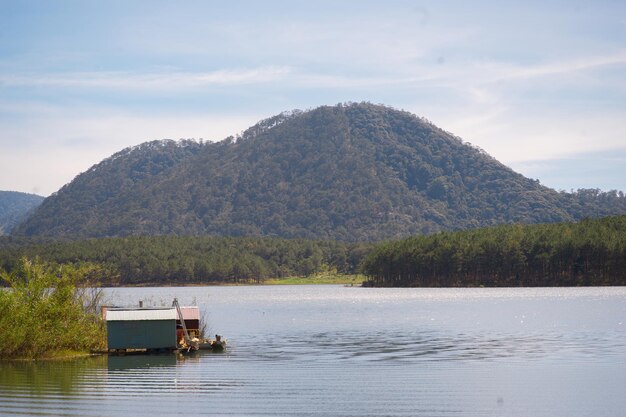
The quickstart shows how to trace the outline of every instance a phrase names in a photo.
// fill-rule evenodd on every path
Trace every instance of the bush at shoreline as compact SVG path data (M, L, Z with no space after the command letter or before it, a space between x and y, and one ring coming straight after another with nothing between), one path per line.
M53 268L37 260L33 261L23 258L15 269L10 273L0 272L0 279L10 288L0 291L0 359L8 359L17 358L34 359L57 356L59 352L85 352L102 347L105 340L105 327L97 313L94 302L97 298L97 294L89 293L81 286L85 281L92 268L64 265Z

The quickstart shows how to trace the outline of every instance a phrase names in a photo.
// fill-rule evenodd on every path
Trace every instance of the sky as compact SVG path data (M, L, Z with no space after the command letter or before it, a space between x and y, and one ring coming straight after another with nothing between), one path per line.
M151 140L191 138L216 141L241 132L258 121L284 111L361 101L383 104L413 113L481 148L511 168L550 187L566 191L587 188L626 190L626 1L401 1L182 1L0 1L0 189L50 195L79 174L119 150Z

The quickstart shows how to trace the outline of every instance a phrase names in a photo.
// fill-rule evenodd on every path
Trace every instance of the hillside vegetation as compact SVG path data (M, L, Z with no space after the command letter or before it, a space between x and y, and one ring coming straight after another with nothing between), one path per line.
M22 257L37 258L52 264L92 265L99 266L90 276L92 283L102 285L168 285L238 283L263 283L267 278L308 277L317 274L355 274L362 259L371 249L372 245L321 241L292 240L265 238L197 237L158 236L154 237L105 238L74 241L35 241L31 239L0 238L0 268L11 272L20 266Z
M414 237L378 245L363 262L362 271L369 277L366 285L379 286L442 287L459 286L552 286L626 285L626 215L595 220L584 220L578 223L570 223L535 225L508 225L461 232L445 232L429 236Z
M362 103L322 107L306 112L297 111L264 120L237 137L214 143L157 141L121 151L82 174L45 201L28 220L14 230L14 235L83 238L140 235L185 235L258 236L355 241L371 241L508 223L541 223L579 220L587 216L595 217L626 213L626 199L621 192L601 193L596 190L582 190L575 194L560 193L514 172L485 153L415 115L379 105Z
M45 198L37 195L10 191L0 191L0 235L8 235L13 229L16 226L24 220L32 210L39 206L44 199Z

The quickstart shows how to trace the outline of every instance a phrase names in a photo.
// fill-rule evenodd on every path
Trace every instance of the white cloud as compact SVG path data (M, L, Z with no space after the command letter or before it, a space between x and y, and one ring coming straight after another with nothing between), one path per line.
M626 51L620 51L620 52L602 55L579 57L565 61L548 62L544 64L521 66L493 63L483 64L478 66L489 74L489 80L495 82L519 79L523 79L536 78L592 70L608 66L622 64L626 64Z
M188 138L210 140L219 140L235 134L248 127L260 119L260 115L219 115L215 114L165 117L161 115L149 115L91 114L85 112L72 115L68 113L62 116L42 117L36 125L29 124L0 123L0 144L3 150L0 157L3 174L0 178L0 189L32 192L47 195L57 190L76 176L101 160L122 149L148 140L169 138L174 139Z
M262 67L253 69L228 69L209 72L194 73L190 72L144 73L114 72L82 72L58 74L12 75L0 75L0 86L59 87L91 88L133 90L174 90L211 85L241 85L272 82L280 79L291 71L286 67Z
M626 191L626 147L605 152L588 152L581 154L574 154L566 157L537 161L522 161L512 164L513 168L531 178L539 178L543 184L553 188L566 190L584 188L599 188L606 191L611 190L619 190Z
M443 128L484 149L497 159L507 164L515 164L525 161L550 160L576 154L626 148L626 109L605 98L610 94L621 94L626 82L623 78L616 83L614 79L606 80L599 71L608 67L621 66L626 63L626 51L603 55L591 55L568 60L526 65L491 64L485 65L478 63L462 71L460 67L452 68L439 79L432 80L446 90L457 93L457 99L433 106L416 102L410 108L430 119Z
M585 112L573 113L567 118L560 117L552 112L547 111L541 115L534 113L522 113L518 108L495 110L491 112L479 112L459 118L448 113L438 114L434 121L465 140L481 147L497 159L507 164L529 161L538 161L566 157L570 155L624 148L626 144L626 111L616 111L611 114L590 114Z

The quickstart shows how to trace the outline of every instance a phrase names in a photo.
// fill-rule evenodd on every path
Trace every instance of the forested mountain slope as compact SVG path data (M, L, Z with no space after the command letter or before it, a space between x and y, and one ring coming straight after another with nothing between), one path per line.
M322 107L306 112L295 111L262 121L239 136L216 143L172 142L152 142L117 154L90 169L48 199L28 220L15 230L16 235L67 237L88 237L167 234L190 235L272 236L291 238L335 239L353 241L395 238L409 235L506 223L533 223L577 220L582 217L626 213L626 200L622 194L589 191L573 194L559 193L513 171L482 151L412 114L383 106L363 103Z
M44 199L44 197L37 195L11 191L0 191L0 235L9 234L15 226L25 219L30 212L32 210L38 206Z
M202 145L193 141L183 141L163 140L147 142L135 147L125 149L104 160L78 176L74 180L46 199L27 221L14 230L14 235L37 235L53 237L84 236L108 236L133 234L133 230L128 228L133 221L136 229L144 219L135 208L139 201L135 197L156 181L167 176L169 171L198 152ZM151 203L158 204L169 196L157 195ZM149 216L154 207L143 207L145 216ZM161 230L157 229L148 234L159 234Z

